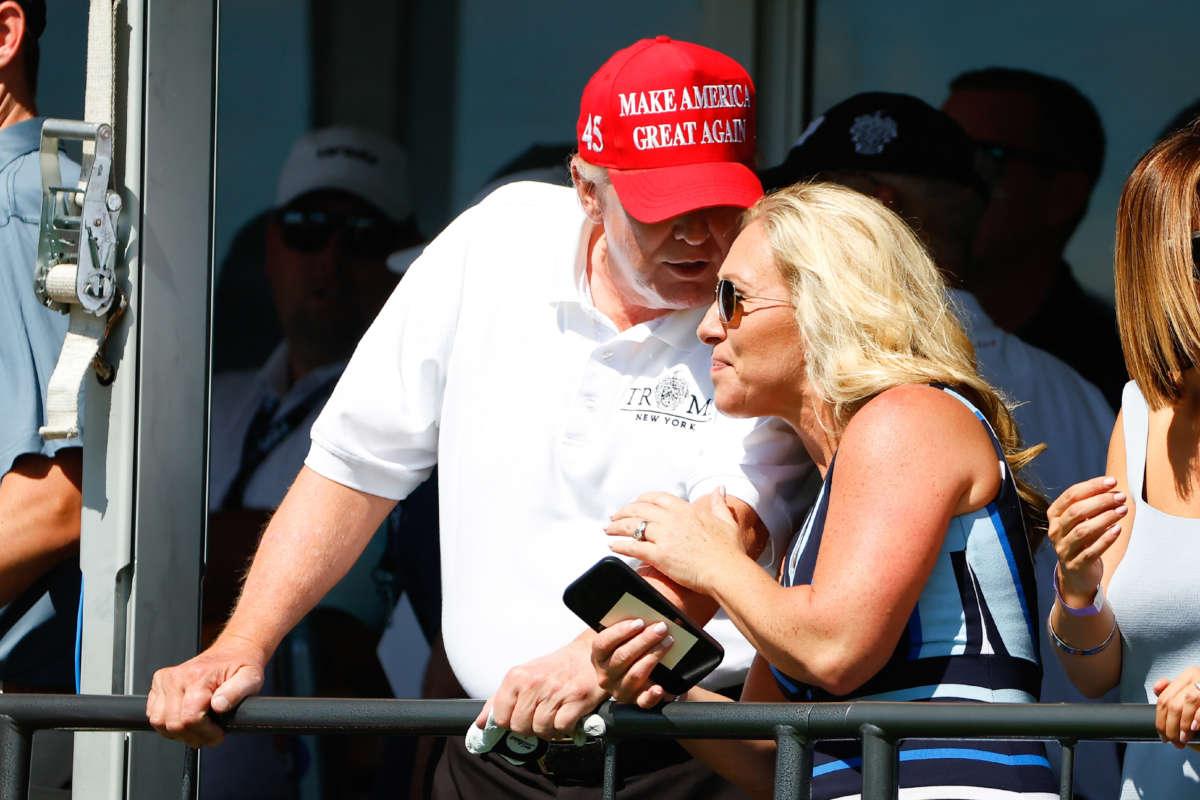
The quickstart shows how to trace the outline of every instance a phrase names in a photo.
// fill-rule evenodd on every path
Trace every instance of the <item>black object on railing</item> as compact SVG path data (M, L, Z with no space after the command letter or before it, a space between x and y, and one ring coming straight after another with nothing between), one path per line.
M1075 740L1157 741L1154 706L1130 704L1034 704L851 702L843 703L672 703L650 712L608 702L598 712L607 725L603 796L614 798L619 740L631 737L774 739L778 744L775 789L776 800L809 797L812 766L811 742L824 739L863 739L863 799L884 800L896 797L897 741L910 738L1058 739L1064 743L1062 798L1071 798L1070 770ZM482 708L478 700L372 700L309 698L251 698L221 720L229 733L326 734L383 733L462 735ZM0 800L17 800L27 796L30 744L34 731L52 728L93 731L149 731L143 696L5 695L0 696Z

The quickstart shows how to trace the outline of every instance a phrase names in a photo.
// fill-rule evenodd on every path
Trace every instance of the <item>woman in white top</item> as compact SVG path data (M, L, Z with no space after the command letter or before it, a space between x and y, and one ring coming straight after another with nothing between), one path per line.
M1200 753L1185 748L1200 727L1200 567L1200 367L1200 269L1193 249L1200 226L1200 127L1194 124L1159 143L1136 165L1123 190L1117 219L1115 276L1119 326L1126 364L1133 381L1127 385L1109 446L1108 475L1077 484L1062 494L1049 508L1049 535L1059 557L1055 576L1059 595L1048 621L1054 648L1069 677L1084 694L1096 696L1119 684L1122 702L1157 702L1157 730L1177 751L1158 744L1132 744L1125 754L1122 797L1177 797L1200 792Z

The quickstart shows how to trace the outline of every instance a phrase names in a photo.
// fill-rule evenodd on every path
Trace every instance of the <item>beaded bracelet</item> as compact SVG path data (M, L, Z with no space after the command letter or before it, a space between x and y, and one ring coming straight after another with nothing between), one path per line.
M1071 646L1059 638L1054 629L1049 616L1048 615L1046 625L1048 634L1051 641L1057 648L1070 655L1077 656L1088 656L1097 654L1103 651L1111 644L1117 629L1116 620L1114 616L1112 628L1103 642L1095 647L1087 649L1079 649Z

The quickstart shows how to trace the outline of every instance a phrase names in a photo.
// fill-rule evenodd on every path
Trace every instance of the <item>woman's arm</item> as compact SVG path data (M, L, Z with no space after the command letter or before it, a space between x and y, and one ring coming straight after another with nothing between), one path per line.
M1049 535L1059 560L1056 570L1062 599L1055 602L1049 617L1052 632L1062 644L1053 648L1069 679L1087 697L1099 697L1119 683L1121 668L1120 635L1111 605L1105 603L1099 614L1083 616L1066 613L1062 600L1075 609L1092 606L1099 586L1107 587L1127 548L1132 527L1134 505L1129 501L1122 418L1119 414L1110 441L1106 477L1097 478L1069 487L1048 509ZM1088 654L1067 653L1065 646Z
M840 443L826 521L812 584L787 588L778 585L736 547L730 523L722 523L718 509L698 523L685 525L668 513L658 518L647 504L634 504L628 518L652 519L641 542L628 539L631 526L615 522L613 550L650 562L674 579L714 597L764 658L786 673L840 695L859 687L883 666L900 637L937 558L950 517L985 506L999 490L1000 476L990 438L974 414L955 398L927 386L902 386L882 393L854 415Z

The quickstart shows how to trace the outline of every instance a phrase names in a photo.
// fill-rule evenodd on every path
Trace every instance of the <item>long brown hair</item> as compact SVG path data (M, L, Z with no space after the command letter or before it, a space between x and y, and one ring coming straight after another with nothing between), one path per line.
M1135 380L1150 407L1154 409L1179 401L1182 391L1181 372L1200 361L1200 315L1192 251L1192 234L1200 225L1200 205L1197 194L1200 183L1200 128L1194 123L1159 142L1139 162L1125 183L1118 207L1114 266L1118 323L1125 361L1130 376Z

